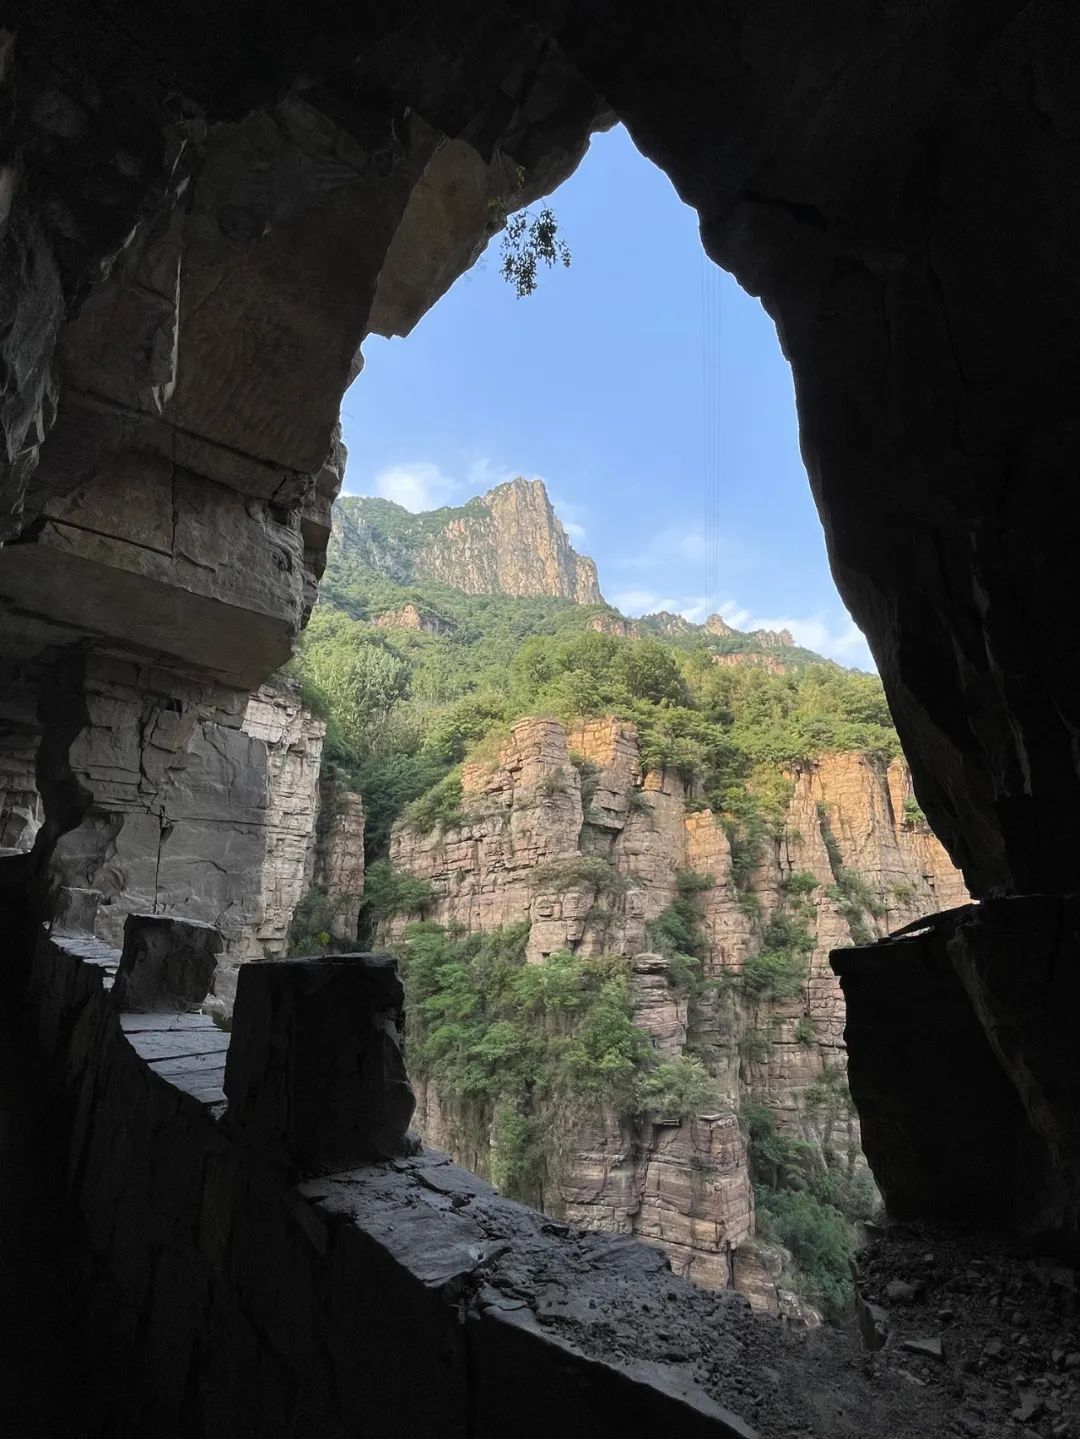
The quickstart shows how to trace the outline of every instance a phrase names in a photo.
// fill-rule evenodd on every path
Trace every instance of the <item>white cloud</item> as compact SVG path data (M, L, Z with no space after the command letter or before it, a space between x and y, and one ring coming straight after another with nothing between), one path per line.
M667 602L662 600L652 591L644 589L630 589L612 594L611 601L623 613L636 616L663 608Z
M808 617L786 616L760 616L733 599L719 605L716 612L734 628L744 632L763 629L775 631L788 629L797 644L842 664L873 670L875 666L864 637L851 619L834 628L823 610ZM610 597L613 604L624 613L634 617L661 611L678 614L694 623L702 623L713 609L705 596L677 596L642 587L634 587L615 593Z
M635 616L663 611L679 614L696 624L707 616L707 602L705 597L679 597L667 595L644 588L632 588L614 594L610 601L623 613Z
M739 630L744 630L754 627L762 627L751 625L752 612L748 609L742 607L733 601L728 601L720 605L717 612L732 627Z
M786 629L791 633L797 644L841 663L872 670L876 668L865 639L851 618L834 629L823 610L807 617L783 616L777 617L759 616L734 601L727 601L719 607L719 614L734 628L746 631L759 629L776 630Z
M474 457L470 462L467 479L467 487L470 495L486 492L516 477L518 472L506 468L497 464L487 457Z
M709 541L702 527L687 525L667 527L653 535L643 549L616 561L623 567L641 569L657 569L675 563L679 564L704 565L709 555ZM728 536L717 536L715 542L715 558L727 573L743 572L754 563L753 554L745 543Z
M401 505L413 513L429 510L451 503L463 493L460 482L447 475L435 464L423 460L392 465L378 472L374 481L375 494Z

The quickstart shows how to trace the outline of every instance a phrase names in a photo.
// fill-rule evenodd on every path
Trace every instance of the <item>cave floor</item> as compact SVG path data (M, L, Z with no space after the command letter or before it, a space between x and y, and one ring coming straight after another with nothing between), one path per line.
M87 1338L89 1331L79 1224L66 1205L66 1118L61 1107L49 1104L46 1081L31 1048L0 1017L0 1434L5 1439L84 1439L101 1432L86 1404L91 1370Z
M867 1361L872 1370L891 1371L926 1396L927 1413L939 1411L945 1433L980 1439L1080 1439L1080 1276L1074 1268L1012 1247L991 1236L962 1233L944 1226L893 1224L859 1255L859 1287L865 1303L876 1307L861 1314L864 1329L878 1317L887 1345Z

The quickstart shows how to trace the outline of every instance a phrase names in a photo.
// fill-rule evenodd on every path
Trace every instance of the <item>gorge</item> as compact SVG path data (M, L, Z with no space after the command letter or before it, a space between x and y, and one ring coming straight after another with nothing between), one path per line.
M404 962L410 1028L406 1046L422 1137L510 1194L583 1228L636 1235L661 1245L679 1273L714 1287L734 1282L766 1310L813 1324L823 1306L838 1317L851 1299L847 1269L857 1222L875 1207L845 1080L842 1001L828 955L967 900L966 889L919 810L873 677L850 676L772 631L742 635L715 615L700 626L667 614L630 621L602 605L593 565L570 549L541 482L517 479L462 508L412 515L383 500L346 498L338 503L321 606L299 650L298 671L340 735L353 735L352 780L381 829L369 839L369 933ZM561 1040L573 1045L603 993L636 1028L611 1075L612 1051L559 1078ZM779 1239L794 1226L784 1211L797 1193L809 1219L838 1239L830 1267L804 1274ZM537 984L561 985L563 1010L514 993L519 965L538 965ZM318 944L311 921L334 897L317 885L293 937L298 953ZM541 715L516 711L523 672L549 674ZM379 719L372 688L390 661L400 667L389 708ZM803 732L769 715L803 703L809 712ZM529 1054L529 1025L552 1030L551 1040ZM873 725L844 722L845 702L879 720ZM449 990L469 974L479 990L469 1000ZM483 526L464 544L460 525L479 512ZM754 1180L766 1235L755 1243ZM488 592L483 635L472 599ZM551 554L545 582L529 564ZM594 576L582 603L573 577ZM630 686L608 672L625 666Z

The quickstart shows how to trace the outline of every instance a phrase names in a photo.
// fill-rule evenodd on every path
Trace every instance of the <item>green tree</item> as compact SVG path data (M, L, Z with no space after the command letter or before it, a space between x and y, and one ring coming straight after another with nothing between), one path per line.
M302 647L303 672L321 692L347 740L360 751L370 750L384 733L389 715L409 691L409 666L363 626L334 610L316 611Z

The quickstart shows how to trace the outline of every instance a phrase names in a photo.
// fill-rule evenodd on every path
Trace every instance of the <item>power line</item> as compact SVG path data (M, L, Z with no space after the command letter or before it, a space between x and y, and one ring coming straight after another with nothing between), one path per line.
M705 561L704 586L707 613L715 612L720 602L719 598L723 577L721 573L721 408L722 366L722 294L720 269L701 250L702 380L703 398L702 476L703 480Z

